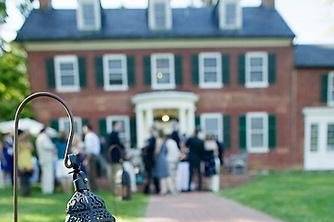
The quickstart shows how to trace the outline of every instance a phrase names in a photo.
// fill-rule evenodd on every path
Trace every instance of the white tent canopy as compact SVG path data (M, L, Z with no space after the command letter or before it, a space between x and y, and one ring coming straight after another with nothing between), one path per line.
M28 131L30 134L35 136L39 134L39 133L43 128L44 126L45 125L35 120L28 118L24 118L19 120L19 129L24 131ZM3 122L0 123L0 132L3 133L13 133L14 131L14 120L11 121ZM57 131L53 129L48 127L47 129L47 133L51 136L55 136L57 135Z

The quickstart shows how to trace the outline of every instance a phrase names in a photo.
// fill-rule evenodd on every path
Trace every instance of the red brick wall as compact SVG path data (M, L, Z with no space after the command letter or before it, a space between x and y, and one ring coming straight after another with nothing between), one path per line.
M141 92L150 91L150 87L144 85L143 62L143 56L156 52L169 52L183 56L183 84L176 89L179 90L191 91L199 95L200 99L197 106L197 112L217 112L226 113L231 115L231 143L232 147L229 152L238 152L239 141L238 136L238 116L247 112L263 111L276 114L278 130L277 131L277 148L273 151L267 154L250 155L252 168L286 168L295 165L296 159L300 160L291 148L291 136L292 131L291 122L292 111L291 102L292 77L293 69L293 56L292 47L278 47L276 48L251 48L189 49L132 50L85 51L51 52L28 52L28 67L32 91L47 90L48 92L45 70L45 59L52 56L62 54L73 54L86 57L87 75L87 87L83 89L80 93L59 93L60 96L66 100L71 107L74 114L84 118L88 118L96 128L97 126L97 120L103 116L120 114L133 115L133 107L131 104L131 97L136 94ZM135 85L129 91L123 92L106 92L96 87L95 74L95 57L106 53L123 53L136 56L136 78ZM222 53L230 55L230 83L222 89L200 89L192 84L191 69L191 55L197 53L207 51L221 51ZM276 54L277 64L277 79L275 84L265 89L247 89L238 84L238 55L250 51L265 51ZM48 122L49 119L60 117L65 115L57 105L46 100L34 101L34 108L39 119L44 122Z
M321 75L327 73L332 70L326 69L298 69L294 72L293 87L293 110L293 115L294 125L292 137L294 146L291 148L296 150L295 155L296 163L302 166L304 159L303 160L304 152L304 122L303 109L306 107L314 107L325 106L327 105L321 102Z

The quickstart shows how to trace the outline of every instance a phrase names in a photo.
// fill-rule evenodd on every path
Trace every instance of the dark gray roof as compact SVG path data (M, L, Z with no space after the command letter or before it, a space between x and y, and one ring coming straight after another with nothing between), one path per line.
M147 23L147 9L102 9L102 29L97 32L82 32L77 29L76 18L76 10L60 10L52 9L44 11L37 9L33 10L18 34L17 41L67 40L96 39L122 39L145 38L185 38L208 37L264 37L293 38L294 34L276 10L263 7L253 7L243 8L243 25L242 29L236 31L228 30L221 31L218 27L218 22L215 7L207 7L203 8L179 8L173 9L173 26L172 30L162 32L149 30Z
M325 45L296 45L294 51L295 66L298 68L334 68L334 44L333 46Z

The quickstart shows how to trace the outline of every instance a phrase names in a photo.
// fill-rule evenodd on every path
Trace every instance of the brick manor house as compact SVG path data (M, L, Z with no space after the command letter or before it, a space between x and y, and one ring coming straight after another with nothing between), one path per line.
M242 7L239 0L220 0L215 7L189 8L171 8L169 0L149 0L148 9L104 9L98 0L79 0L77 9L57 10L52 8L50 0L40 0L40 9L34 9L19 32L16 40L24 46L28 54L28 70L32 91L46 91L55 92L67 101L75 115L75 126L77 133L81 133L81 127L86 121L90 122L102 137L111 131L113 122L120 121L123 125L122 140L134 149L142 147L152 125L156 124L168 130L173 121L178 121L181 134L190 135L198 125L208 134L215 134L224 144L229 153L248 152L251 169L264 169L303 168L309 170L323 170L334 169L334 48L327 46L305 45L293 45L294 34L275 8L275 0L263 0L259 7ZM46 99L33 102L33 107L39 120L61 130L65 130L68 126L65 113L52 101Z

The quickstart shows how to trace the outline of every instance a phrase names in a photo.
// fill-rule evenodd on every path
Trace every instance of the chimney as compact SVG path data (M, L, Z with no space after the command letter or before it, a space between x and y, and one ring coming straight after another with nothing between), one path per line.
M52 6L51 1L53 0L39 0L40 8L41 9L45 9L43 10L48 9L52 8Z
M275 0L262 0L262 6L268 8L275 8Z

